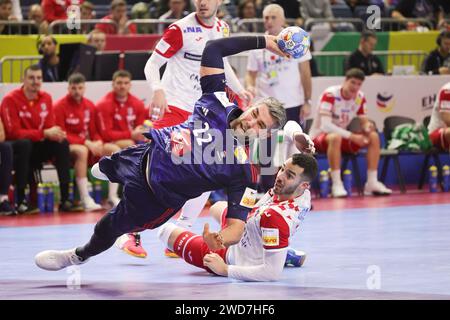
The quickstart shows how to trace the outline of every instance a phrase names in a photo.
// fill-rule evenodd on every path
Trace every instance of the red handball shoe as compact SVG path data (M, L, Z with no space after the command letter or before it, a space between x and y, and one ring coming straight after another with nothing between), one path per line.
M143 247L142 248L141 242L140 235L136 233L128 233L130 234L125 234L119 237L116 241L116 246L123 251L128 254L135 257L141 258L145 258L147 257L147 253Z

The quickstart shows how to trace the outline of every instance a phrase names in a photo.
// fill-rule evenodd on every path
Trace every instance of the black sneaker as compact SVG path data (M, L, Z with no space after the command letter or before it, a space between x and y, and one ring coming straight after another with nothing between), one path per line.
M68 200L64 201L66 202L60 203L58 212L79 212L84 211L83 207L81 205L77 205L72 202L73 201Z
M12 206L8 200L4 200L4 201L0 203L0 216L10 216L18 214L16 212L16 211L13 206Z
M39 208L36 207L30 204L25 200L24 200L17 206L17 210L16 208L18 214L34 214L39 212Z

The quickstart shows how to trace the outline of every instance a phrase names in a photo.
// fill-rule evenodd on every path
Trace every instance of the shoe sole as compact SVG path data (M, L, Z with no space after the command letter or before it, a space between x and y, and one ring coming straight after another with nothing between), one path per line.
M179 258L181 257L176 254L177 253L171 252L166 252L164 253L166 257L171 258Z
M367 196L387 196L391 195L391 193L381 192L366 192L365 190L364 195Z
M301 256L303 257L301 258L299 267L302 267L306 259L307 255L303 255L305 256Z
M143 259L147 257L147 255L145 254L137 254L125 248L121 249L126 253L134 257L141 258Z

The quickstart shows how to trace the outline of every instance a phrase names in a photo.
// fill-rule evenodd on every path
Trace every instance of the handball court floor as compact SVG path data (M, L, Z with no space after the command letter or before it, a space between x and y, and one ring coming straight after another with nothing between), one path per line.
M291 243L292 247L306 251L308 255L303 268L285 268L281 281L268 283L246 283L211 275L186 263L180 259L166 258L163 253L163 246L157 239L155 230L148 230L142 234L142 241L149 255L145 260L126 255L114 247L83 265L56 272L44 271L35 266L33 258L38 251L49 249L68 249L85 243L90 237L94 224L101 216L103 212L93 213L62 214L9 217L0 217L0 299L160 299L187 300L218 299L223 300L254 299L258 300L317 299L450 299L450 193L429 193L411 190L406 194L397 193L389 197L354 197L346 199L313 199L314 208L305 219L302 230L297 233ZM205 222L211 222L216 230L217 226L204 212L192 229L200 233Z

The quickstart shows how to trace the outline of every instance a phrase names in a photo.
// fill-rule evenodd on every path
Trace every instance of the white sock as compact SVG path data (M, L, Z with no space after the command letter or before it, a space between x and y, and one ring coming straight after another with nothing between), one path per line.
M109 181L108 177L102 172L100 171L99 164L97 163L95 163L91 169L91 174L96 178L100 180Z
M88 181L87 177L83 177L85 178L76 178L76 181L78 188L80 196L80 198L82 201L86 199L88 197L90 197L88 189Z
M174 230L178 228L178 226L173 223L167 222L159 228L157 235L158 238L168 249L173 250L173 246L168 243L170 236Z
M196 198L191 199L185 203L182 209L181 215L177 220L176 224L181 227L190 228L196 220L200 214L204 207L209 197L211 192L206 192Z
M369 184L372 183L376 183L378 181L377 176L377 170L368 170L367 173L367 181Z
M109 182L109 188L108 197L111 198L118 197L117 193L118 191L119 185L120 184L116 183Z
M9 199L8 195L5 195L1 194L0 197L0 203L6 200L10 200Z
M343 184L341 177L341 170L332 170L330 174L331 176L332 183L335 185L339 184Z

